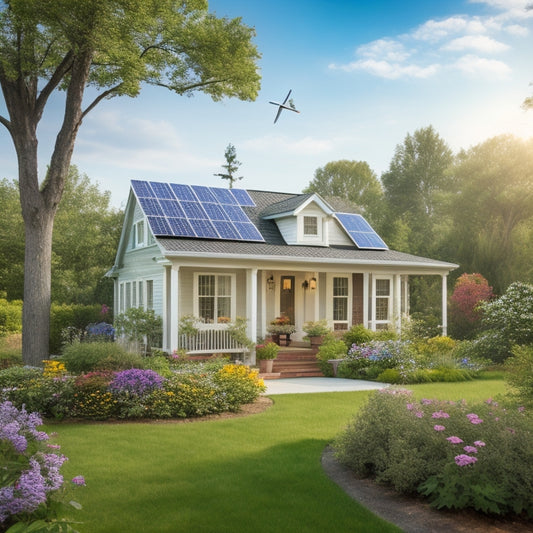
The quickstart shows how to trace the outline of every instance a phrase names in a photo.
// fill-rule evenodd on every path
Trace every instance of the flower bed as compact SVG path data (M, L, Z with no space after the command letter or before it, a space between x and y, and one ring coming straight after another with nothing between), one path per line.
M361 409L347 430L336 439L335 448L338 459L355 471L356 475L375 478L379 482L390 484L399 492L409 494L424 494L436 508L471 508L486 513L527 515L533 519L533 438L531 434L531 414L523 408L511 407L506 408L491 400L479 405L470 406L463 402L447 402L425 399L417 402L407 390L389 389L374 394L365 407Z
M18 407L23 405L47 418L76 418L100 420L110 419L191 417L227 411L237 411L241 405L255 401L265 389L264 382L257 377L257 371L251 370L246 366L229 364L220 361L181 366L179 371L165 373L165 377L153 370L136 368L119 371L94 371L77 376L55 375L28 370L8 370L0 372L1 395L0 400L8 400Z

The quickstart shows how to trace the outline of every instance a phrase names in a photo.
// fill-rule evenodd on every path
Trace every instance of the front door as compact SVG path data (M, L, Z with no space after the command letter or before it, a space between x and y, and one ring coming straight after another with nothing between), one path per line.
M280 305L280 316L287 316L291 319L291 324L295 324L295 316L294 312L295 300L295 276L281 276Z

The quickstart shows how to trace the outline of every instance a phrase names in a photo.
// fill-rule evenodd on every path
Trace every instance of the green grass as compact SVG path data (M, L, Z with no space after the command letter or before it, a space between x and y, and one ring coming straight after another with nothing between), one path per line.
M57 439L69 460L63 468L66 478L81 474L86 477L87 487L76 490L73 496L84 507L75 517L84 523L79 528L81 533L116 532L302 532L347 531L388 533L400 530L376 517L351 499L324 474L319 461L324 448L342 429L365 400L368 392L331 393L282 395L273 396L274 405L264 413L241 418L190 423L144 423L55 425L46 429L58 433ZM435 398L479 400L504 392L501 381L475 382L419 385L411 387L417 396Z

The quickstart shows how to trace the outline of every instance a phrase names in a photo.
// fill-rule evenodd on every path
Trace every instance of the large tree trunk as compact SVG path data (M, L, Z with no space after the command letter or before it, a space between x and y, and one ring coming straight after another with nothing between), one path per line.
M42 209L25 223L24 301L23 308L23 345L24 363L34 366L42 366L42 361L49 358L50 313L51 297L51 260L52 238L54 214Z

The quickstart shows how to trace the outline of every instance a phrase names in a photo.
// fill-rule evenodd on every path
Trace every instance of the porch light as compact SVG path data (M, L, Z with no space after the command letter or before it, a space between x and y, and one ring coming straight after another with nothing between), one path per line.
M269 291L273 291L275 287L275 282L272 274L267 280L267 287Z
M309 289L312 290L316 290L317 286L317 279L314 277L309 280Z
M306 280L304 280L303 284L302 282L302 287L304 290L308 289L309 285L309 282Z

